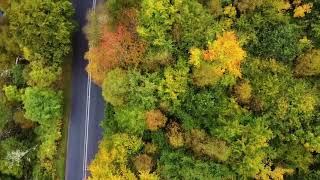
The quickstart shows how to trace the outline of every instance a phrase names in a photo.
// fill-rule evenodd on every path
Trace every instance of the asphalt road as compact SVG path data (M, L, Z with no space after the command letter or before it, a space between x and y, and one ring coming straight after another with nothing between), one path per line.
M75 8L76 12L75 18L79 24L79 31L75 33L73 44L74 57L73 61L72 84L72 101L69 128L68 145L68 149L66 161L66 171L65 180L83 180L87 174L85 170L86 167L94 157L98 149L98 142L101 138L102 134L102 130L99 126L100 122L103 118L104 112L104 102L101 93L101 89L93 84L90 85L90 80L85 69L87 62L83 57L88 48L88 44L83 33L81 31L86 22L86 13L92 8L93 2L92 0L73 0L73 4Z

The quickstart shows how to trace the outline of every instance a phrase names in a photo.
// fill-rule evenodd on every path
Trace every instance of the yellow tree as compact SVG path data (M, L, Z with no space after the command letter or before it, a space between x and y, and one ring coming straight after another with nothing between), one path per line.
M246 52L242 49L240 44L234 31L226 32L225 31L222 35L218 35L217 40L208 43L208 49L201 52L203 53L199 53L199 49L193 48L189 51L191 55L189 63L195 66L195 69L193 75L194 83L199 86L213 85L216 83L226 74L230 75L236 78L241 77L241 70L240 66L246 56Z

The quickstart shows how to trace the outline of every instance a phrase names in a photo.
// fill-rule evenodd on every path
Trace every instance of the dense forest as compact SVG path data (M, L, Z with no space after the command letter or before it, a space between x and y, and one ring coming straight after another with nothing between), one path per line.
M99 151L89 167L91 180L118 179L137 179L152 180L159 179L204 180L227 179L258 179L265 180L298 179L315 180L320 178L320 29L320 1L315 0L169 0L109 0L94 11L89 12L87 25L84 30L89 41L89 49L85 56L89 61L87 68L95 83L101 86L106 104L105 119L102 123L104 136L99 146ZM32 94L33 88L24 92Z
M0 38L0 156L0 180L20 179L31 180L43 180L64 179L64 151L61 139L62 135L62 127L64 127L63 116L64 105L63 94L62 90L65 86L63 78L63 64L71 48L71 36L75 28L75 24L72 19L74 14L74 10L70 1L66 0L0 0L0 7Z

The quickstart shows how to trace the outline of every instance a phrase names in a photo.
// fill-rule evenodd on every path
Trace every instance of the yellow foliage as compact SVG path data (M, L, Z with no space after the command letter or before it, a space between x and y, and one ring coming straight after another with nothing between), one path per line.
M200 67L202 56L202 51L200 49L196 48L191 48L190 51L190 56L189 63L194 66L196 67Z
M277 0L269 0L272 6L280 12L281 11L287 10L291 8L291 7L290 3L286 0L279 0L281 1Z
M237 39L236 35L234 31L229 31L231 32L224 32L222 36L218 36L217 40L211 43L209 41L208 50L204 52L204 59L207 61L212 62L216 62L222 65L223 68L236 77L241 77L241 72L240 67L241 63L244 59L246 56L246 52L241 48L240 44Z
M134 136L130 136L126 134L116 134L111 137L107 137L102 140L99 145L99 150L96 157L90 165L89 168L91 175L87 180L99 180L103 179L122 180L135 180L137 179L134 174L127 166L128 162L128 155L135 152L139 150L139 149L142 144L141 140Z
M312 3L307 3L309 4L304 4L296 7L294 10L294 17L304 17L306 13L310 13L313 5Z
M249 103L250 99L251 99L251 95L252 89L248 81L244 81L246 82L243 82L235 86L234 91L238 101L241 103L245 104Z
M144 147L144 149L145 153L150 154L152 155L156 153L157 149L157 146L154 144L150 143L146 143Z
M234 6L230 5L229 5L224 8L224 12L223 13L228 16L231 17L231 18L236 16L237 12L236 13L236 8Z
M270 166L266 166L266 168L257 175L255 179L260 180L271 180L269 179L276 180L284 180L284 176L285 174L290 175L294 172L294 170L290 168L286 168L278 166L273 170L272 171Z
M194 68L193 77L193 81L197 86L202 87L209 85L214 85L223 77L225 70L225 69L221 67L214 64L202 63L200 67L195 69Z
M158 175L155 173L151 173L143 171L138 172L140 173L139 176L140 180L158 180L160 179Z

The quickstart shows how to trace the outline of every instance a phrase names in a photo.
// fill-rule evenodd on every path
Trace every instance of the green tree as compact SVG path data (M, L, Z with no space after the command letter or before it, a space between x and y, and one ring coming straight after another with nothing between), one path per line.
M10 120L10 116L11 112L9 111L11 111L6 105L3 101L0 101L0 135L2 131L6 125Z
M50 120L57 120L61 118L62 114L62 93L53 91L54 90L40 88L38 87L29 87L25 89L25 93L22 97L22 100L24 105L25 113L25 117L29 119L37 122L41 124L48 124Z
M106 101L110 103L114 106L119 106L123 105L126 101L128 90L128 85L129 87L126 71L123 70L119 68L115 68L117 69L112 70L108 73L107 74L102 87L103 89L103 96L105 100Z
M195 179L230 179L235 178L235 175L227 166L215 163L211 161L207 162L195 159L195 158L180 151L172 152L168 152L164 151L161 155L159 162L158 161L159 165L160 177L164 179L184 179L188 180Z
M116 109L115 108L115 113L114 120L116 121L117 127L118 128L120 132L124 132L130 134L142 135L144 131L147 127L146 126L146 121L145 112L141 109L136 107L132 107L128 106L129 107L124 107Z
M31 64L31 69L29 73L28 84L31 86L44 87L48 87L52 85L55 81L57 81L62 72L62 69L59 67L51 66L47 66L43 63L45 62L37 61L33 61Z
M17 87L13 85L8 85L10 86L5 86L3 89L8 100L10 101L14 101L18 102L21 101L21 94L17 88Z
M8 139L1 141L0 142L0 172L4 174L11 175L15 176L17 178L21 178L23 175L23 159L26 153L28 152L22 143L18 140L14 138L8 138Z
M10 9L7 11L10 23L9 27L14 37L24 51L24 56L31 61L38 59L47 61L51 63L56 62L61 64L63 56L65 56L70 51L71 45L71 34L75 27L73 23L70 20L74 14L71 2L64 0L60 1L44 0L25 0L27 1L12 2Z

